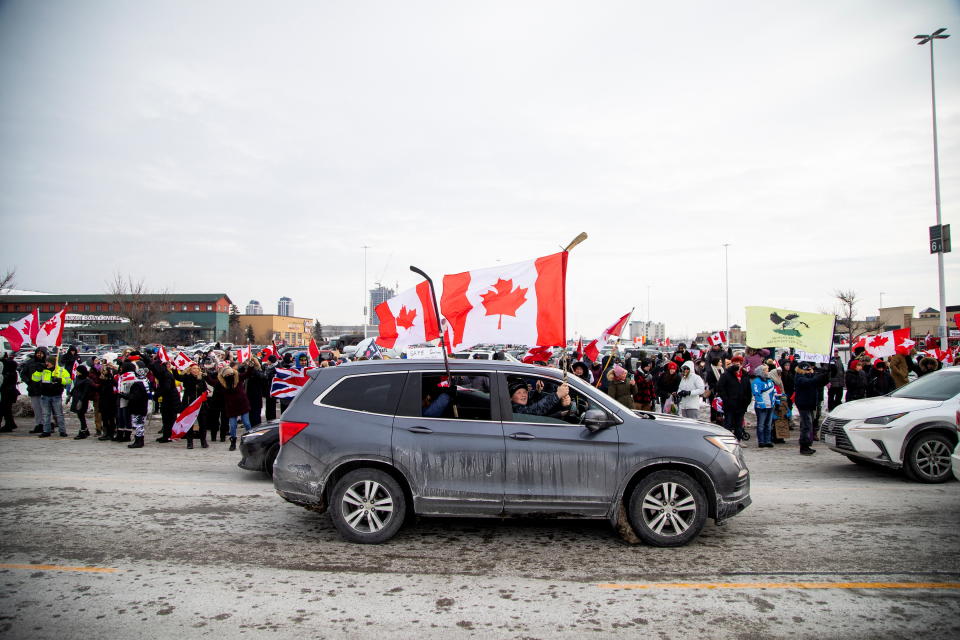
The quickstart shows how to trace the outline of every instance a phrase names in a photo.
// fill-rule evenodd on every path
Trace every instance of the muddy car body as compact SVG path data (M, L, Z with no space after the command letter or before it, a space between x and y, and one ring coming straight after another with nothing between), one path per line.
M274 488L286 500L316 511L327 511L343 537L356 542L382 542L396 533L406 515L493 517L526 516L605 518L622 530L625 521L645 542L666 547L684 544L698 535L708 516L719 523L750 505L749 474L737 441L727 431L706 423L629 409L571 375L569 407L557 399L563 376L560 370L502 361L450 361L453 393L442 361L393 360L360 362L311 372L311 380L283 414L280 429L281 448L274 465ZM518 387L525 386L530 395L529 410L553 409L539 416L510 401Z

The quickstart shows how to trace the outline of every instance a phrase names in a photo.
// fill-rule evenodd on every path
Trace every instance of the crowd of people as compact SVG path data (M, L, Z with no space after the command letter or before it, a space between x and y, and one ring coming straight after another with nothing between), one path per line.
M301 354L295 362L292 353L281 356L260 354L238 361L238 351L231 352L216 348L194 354L195 362L182 371L150 349L125 351L114 360L91 358L81 364L76 348L70 346L64 354L50 354L46 348L36 348L32 358L19 366L10 354L3 354L0 387L0 431L11 431L17 428L12 409L20 392L20 381L25 385L34 416L33 432L40 437L51 437L55 428L61 437L68 436L64 412L64 393L70 412L76 414L80 427L75 440L93 436L102 441L128 442L130 448L143 448L148 414L159 414L161 427L158 443L171 443L174 423L181 411L206 393L195 424L186 434L187 448L192 449L197 439L203 449L218 438L224 443L229 436L230 449L235 450L240 425L247 430L260 424L263 419L272 420L291 402L289 398L277 400L269 395L276 368L301 369L310 365L307 354ZM92 407L93 434L86 419ZM330 361L322 361L319 366L330 366Z
M0 384L0 432L17 429L11 408L20 392L18 382L24 382L35 415L33 433L50 438L55 427L61 437L68 437L64 415L64 393L81 426L75 440L95 436L101 441L129 442L129 448L143 448L149 412L160 415L161 428L157 443L170 443L174 424L181 411L206 393L197 420L186 434L187 448L229 439L231 451L235 449L240 425L247 430L278 416L292 399L276 399L269 395L276 368L301 369L313 365L304 352L297 357L263 353L238 361L238 353L215 349L194 354L195 362L182 372L151 350L127 350L114 361L92 358L82 364L75 347L58 356L41 347L19 368L11 355L3 354ZM726 428L742 441L750 438L745 419L751 405L755 414L757 444L760 449L784 443L796 414L798 418L800 454L812 455L825 398L828 412L843 402L885 394L941 367L941 363L930 357L917 358L915 349L903 350L887 359L872 358L860 347L845 366L837 352L829 363L817 364L798 360L791 352L749 348L735 352L718 344L705 351L690 352L682 342L671 355L661 352L625 357L610 354L596 363L582 360L569 364L569 372L595 386L631 409L672 413L698 420L703 402L708 404L710 421ZM94 434L90 430L86 416L92 407ZM330 366L332 362L324 360L318 366ZM551 364L563 366L559 358Z

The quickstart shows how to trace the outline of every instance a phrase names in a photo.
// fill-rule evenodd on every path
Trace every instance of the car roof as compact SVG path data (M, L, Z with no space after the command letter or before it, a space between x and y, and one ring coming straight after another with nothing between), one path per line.
M411 370L435 370L444 368L444 361L440 359L390 359L384 360L353 361L337 366L336 370L342 370L346 367L351 373L370 372L381 372L398 369ZM468 360L450 359L449 364L451 371L460 371L493 370L526 374L547 374L562 375L562 371L555 368L502 360L482 360L472 359Z

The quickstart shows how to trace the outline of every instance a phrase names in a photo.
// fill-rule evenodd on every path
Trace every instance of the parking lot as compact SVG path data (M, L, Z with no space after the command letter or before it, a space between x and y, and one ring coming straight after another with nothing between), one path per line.
M239 455L218 442L209 449L185 450L185 443L155 444L134 452L117 443L29 436L21 430L0 436L0 524L3 615L0 635L13 638L94 637L112 638L233 637L237 635L302 638L411 637L565 638L650 635L662 637L914 638L919 633L942 637L960 636L960 482L932 485L908 482L896 473L858 466L823 448L812 458L797 455L796 439L767 451L747 442L754 504L719 528L710 522L699 538L685 548L661 549L623 543L605 522L566 520L418 520L384 546L353 545L342 541L327 518L282 501L265 475L236 468Z

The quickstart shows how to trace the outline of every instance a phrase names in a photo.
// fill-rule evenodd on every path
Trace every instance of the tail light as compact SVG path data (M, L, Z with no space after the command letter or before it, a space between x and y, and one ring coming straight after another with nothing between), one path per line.
M292 438L308 426L309 423L305 422L281 421L279 429L279 437L281 446L287 443Z

